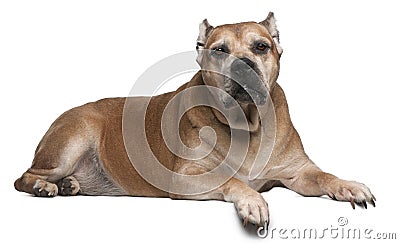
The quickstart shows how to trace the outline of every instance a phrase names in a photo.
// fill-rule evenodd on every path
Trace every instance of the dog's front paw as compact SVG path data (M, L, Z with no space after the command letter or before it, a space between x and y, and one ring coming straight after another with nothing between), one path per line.
M40 179L38 179L33 187L33 191L35 196L46 197L53 197L57 195L58 193L58 189L57 185L54 184Z
M376 199L374 195L373 195L368 187L364 184L353 181L349 181L338 179L332 182L326 189L328 196L335 200L344 201L349 201L353 209L355 209L355 203L366 208L367 208L367 202L371 204L371 205L375 207L375 203Z
M268 205L260 193L245 196L234 203L240 218L242 218L246 227L248 222L252 223L258 226L264 226L265 223L269 224L269 218Z

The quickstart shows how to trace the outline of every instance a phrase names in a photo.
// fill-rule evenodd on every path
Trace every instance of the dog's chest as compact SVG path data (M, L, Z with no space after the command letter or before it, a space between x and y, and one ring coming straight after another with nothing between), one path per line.
M218 138L225 143L216 144L216 148L223 157L229 160L224 161L231 170L237 171L234 176L235 177L248 185L255 190L258 190L267 182L263 179L264 173L269 169L267 164L273 148L273 138L269 140L265 135L265 133L259 132L250 133L248 138L241 138L230 134L222 133L223 134L217 133Z
M200 155L208 155L200 160L196 160L196 163L207 169L212 170L219 166L223 166L224 172L240 180L256 190L260 189L266 181L263 176L268 169L268 163L274 144L274 130L267 127L260 127L254 132L235 130L223 124L216 119L212 111L207 108L202 107L188 111L188 116L191 122L185 127L181 125L182 133L181 135L185 145L197 151L201 148L213 148L212 152L199 152ZM212 130L204 130L200 133L201 128L210 127ZM210 147L202 147L201 143L206 143Z

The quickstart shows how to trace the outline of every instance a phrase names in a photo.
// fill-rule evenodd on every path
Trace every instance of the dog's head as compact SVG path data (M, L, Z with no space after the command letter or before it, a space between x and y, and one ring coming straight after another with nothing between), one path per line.
M275 22L274 14L271 11L265 20L258 23L254 22L247 22L234 24L230 24L213 27L205 19L200 25L200 30L197 42L197 48L198 54L197 61L202 69L202 74L205 84L225 90L227 92L218 94L218 98L224 105L226 109L232 107L232 97L240 104L248 104L263 105L270 89L274 86L279 73L279 60L282 53L282 49L279 44L279 34Z

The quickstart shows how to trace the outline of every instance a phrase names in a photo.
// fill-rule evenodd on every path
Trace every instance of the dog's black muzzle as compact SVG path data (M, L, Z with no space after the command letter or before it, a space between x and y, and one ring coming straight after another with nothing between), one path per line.
M247 58L241 58L234 61L231 66L231 76L224 82L230 82L229 86L230 88L228 92L233 98L239 102L246 103L254 103L257 105L261 105L265 104L267 93L259 72L254 62Z

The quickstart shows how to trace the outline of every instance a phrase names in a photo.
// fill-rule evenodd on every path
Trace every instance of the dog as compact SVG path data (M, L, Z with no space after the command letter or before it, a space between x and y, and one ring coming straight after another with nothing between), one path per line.
M197 42L197 61L201 68L190 81L173 92L150 97L108 98L74 108L61 115L51 126L37 146L32 165L14 184L16 190L42 197L86 195L169 197L173 199L216 200L232 202L244 224L251 223L257 226L264 226L269 223L268 205L261 193L275 186L285 187L304 196L318 196L327 195L334 200L350 202L354 210L356 204L367 209L367 203L375 206L376 199L367 186L361 183L341 179L329 173L324 172L305 154L300 138L291 121L284 92L277 82L282 52L274 14L270 12L265 20L258 22L246 22L212 27L206 19L200 24ZM192 106L179 116L179 120L170 119L163 125L163 113L179 93L204 86L208 87L204 92L193 90L172 106L171 119L188 104L198 98L207 98L214 106ZM172 128L178 134L169 138L181 142L175 149L170 147L163 138L163 126ZM187 158L172 151L184 147L186 151L202 147L199 158ZM143 145L148 145L152 154L160 163L162 170L158 170L142 152ZM230 144L240 142L233 152L239 151L246 145L244 153L229 154ZM146 140L133 136L137 128L141 127ZM135 115L143 112L143 119ZM130 154L130 148L137 148ZM139 164L132 162L132 156ZM143 126L136 126L144 121ZM262 163L255 166L256 161Z

